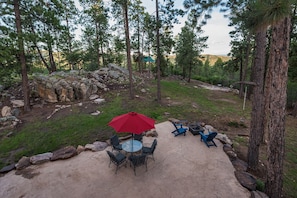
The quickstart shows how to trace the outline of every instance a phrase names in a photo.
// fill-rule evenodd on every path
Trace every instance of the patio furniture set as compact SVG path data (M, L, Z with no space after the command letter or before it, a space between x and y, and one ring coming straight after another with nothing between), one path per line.
M152 154L152 157L157 144L157 139L154 140L150 147L146 147L142 145L142 137L143 139L142 133L148 130L155 128L154 123L155 125L155 120L142 114L134 112L129 112L115 117L107 124L116 130L116 132L121 133L127 133L127 132L131 133L133 138L121 144L120 143L117 135L112 136L111 139L112 150L116 150L119 152L115 154L107 150L110 160L109 167L112 162L116 165L116 174L120 165L127 164L127 158L130 162L130 166L133 166L134 173L136 176L136 167L143 165L145 165L147 171L147 156ZM142 153L139 155L133 155L137 153L137 152ZM121 153L125 150L125 154Z
M112 148L112 151L114 150L118 151L116 153L110 151L106 151L110 159L109 167L111 163L112 163L116 165L116 169L115 173L116 175L118 170L121 165L127 165L127 160L131 161L130 162L130 167L132 167L134 171L135 176L136 174L136 167L143 165L146 167L146 172L147 170L147 162L148 156L152 156L153 161L154 159L154 152L156 148L157 144L157 140L155 138L150 147L144 146L143 147L142 140L143 136L140 134L136 135L134 134L132 139L128 140L121 144L117 135L113 135L110 139L111 144Z
M157 141L155 138L150 147L143 146L142 141L143 136L142 135L143 132L154 128L155 120L142 114L134 112L128 112L128 113L117 116L112 119L108 124L110 126L114 128L117 133L125 132L124 133L128 132L132 133L132 139L125 142L121 144L117 135L113 135L110 140L112 147L112 151L116 149L117 153L114 153L110 151L106 151L110 159L109 167L111 163L116 164L116 169L115 173L117 174L118 168L123 164L126 166L128 159L130 162L130 166L132 166L136 176L136 167L143 165L145 165L147 171L147 156L151 155L154 161L154 152L157 145ZM181 135L185 135L188 130L194 135L200 135L200 140L204 142L208 147L213 146L217 146L213 140L217 134L217 132L208 132L208 134L204 134L204 130L199 123L191 124L187 127L183 127L188 124L186 120L179 120L177 121L171 121L175 128L175 130L171 132L175 137ZM122 153L123 150L126 153Z
M185 136L187 131L189 130L194 136L196 135L200 135L200 140L204 142L205 143L207 147L214 146L218 147L214 141L215 136L216 138L217 132L212 132L208 130L208 134L204 134L204 129L201 125L200 123L193 123L188 125L188 127L184 127L186 124L187 126L187 121L183 120L180 121L171 121L175 128L175 130L171 132L173 133L175 137L180 135L184 135Z

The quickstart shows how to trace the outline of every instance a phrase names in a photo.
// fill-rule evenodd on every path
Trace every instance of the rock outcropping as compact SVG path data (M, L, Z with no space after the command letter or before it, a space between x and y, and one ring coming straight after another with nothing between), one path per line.
M30 95L31 97L30 102L32 106L38 106L34 103L40 100L42 104L47 103L70 102L74 102L78 100L92 101L97 104L104 102L104 99L99 97L100 93L108 91L109 87L113 87L117 86L124 87L129 84L129 74L128 70L114 64L108 64L108 67L99 69L95 71L89 72L82 70L60 71L52 73L48 75L42 74L33 74L33 83L30 83ZM22 121L18 119L18 117L24 105L24 101L20 99L17 100L15 96L8 92L3 91L3 88L0 87L0 97L7 98L10 102L10 106L4 105L0 102L1 115L0 118L0 130L13 128ZM70 105L63 105L57 108L48 118L48 119L56 112L63 108L70 107ZM100 111L92 112L92 115L99 115ZM141 81L141 79L132 77L133 82L137 80ZM137 85L142 84L138 81Z
M92 94L96 94L100 91L108 91L108 85L117 84L127 84L129 81L129 75L128 70L113 64L109 64L107 68L102 68L96 71L88 72L81 70L73 70L69 72L54 72L49 75L38 74L34 75L34 82L36 91L36 95L44 99L45 101L53 103L58 102L68 102L78 100L85 100L89 98Z

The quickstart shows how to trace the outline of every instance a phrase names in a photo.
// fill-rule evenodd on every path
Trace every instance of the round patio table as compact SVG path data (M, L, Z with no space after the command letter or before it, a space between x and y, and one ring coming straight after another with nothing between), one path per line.
M132 153L140 151L142 148L142 143L140 141L136 140L129 140L125 142L122 145L122 149L127 152Z

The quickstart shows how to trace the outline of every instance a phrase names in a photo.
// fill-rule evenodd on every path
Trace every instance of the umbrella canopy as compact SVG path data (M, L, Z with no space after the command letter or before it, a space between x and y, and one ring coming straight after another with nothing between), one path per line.
M143 62L150 62L148 63L156 62L151 58L153 57L148 56L144 56L146 57L143 57Z
M135 134L140 134L145 131L155 128L154 123L155 125L155 120L144 115L139 113L133 112L129 112L129 113L124 114L115 117L107 124L112 127L118 132L129 132Z

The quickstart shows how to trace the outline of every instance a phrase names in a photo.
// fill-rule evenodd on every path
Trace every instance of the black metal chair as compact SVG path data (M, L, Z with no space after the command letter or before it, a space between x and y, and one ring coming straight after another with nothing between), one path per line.
M112 150L122 151L120 150L122 150L122 146L119 142L119 139L117 135L113 135L110 139L111 144L112 146Z
M133 134L133 138L134 140L138 140L138 141L142 142L143 138L143 135L141 134Z
M202 141L208 146L206 147L215 146L217 147L216 143L214 141L215 136L216 138L217 132L209 132L209 134L205 134L201 132L199 132L201 137L201 141Z
M142 153L147 155L151 155L154 161L155 161L154 158L154 152L156 148L157 144L157 140L155 138L151 146L152 147L143 147L142 149Z
M125 168L126 166L126 161L127 163L126 156L124 154L120 153L120 152L115 155L115 154L109 151L107 151L107 153L110 159L109 167L110 167L111 162L115 164L116 166L116 170L115 174L117 174L117 173L119 166L125 163Z
M142 155L133 155L129 156L130 163L130 167L132 165L133 167L134 173L136 176L136 167L138 167L142 165L145 165L146 167L146 172L147 170L147 156L144 154L140 154Z

